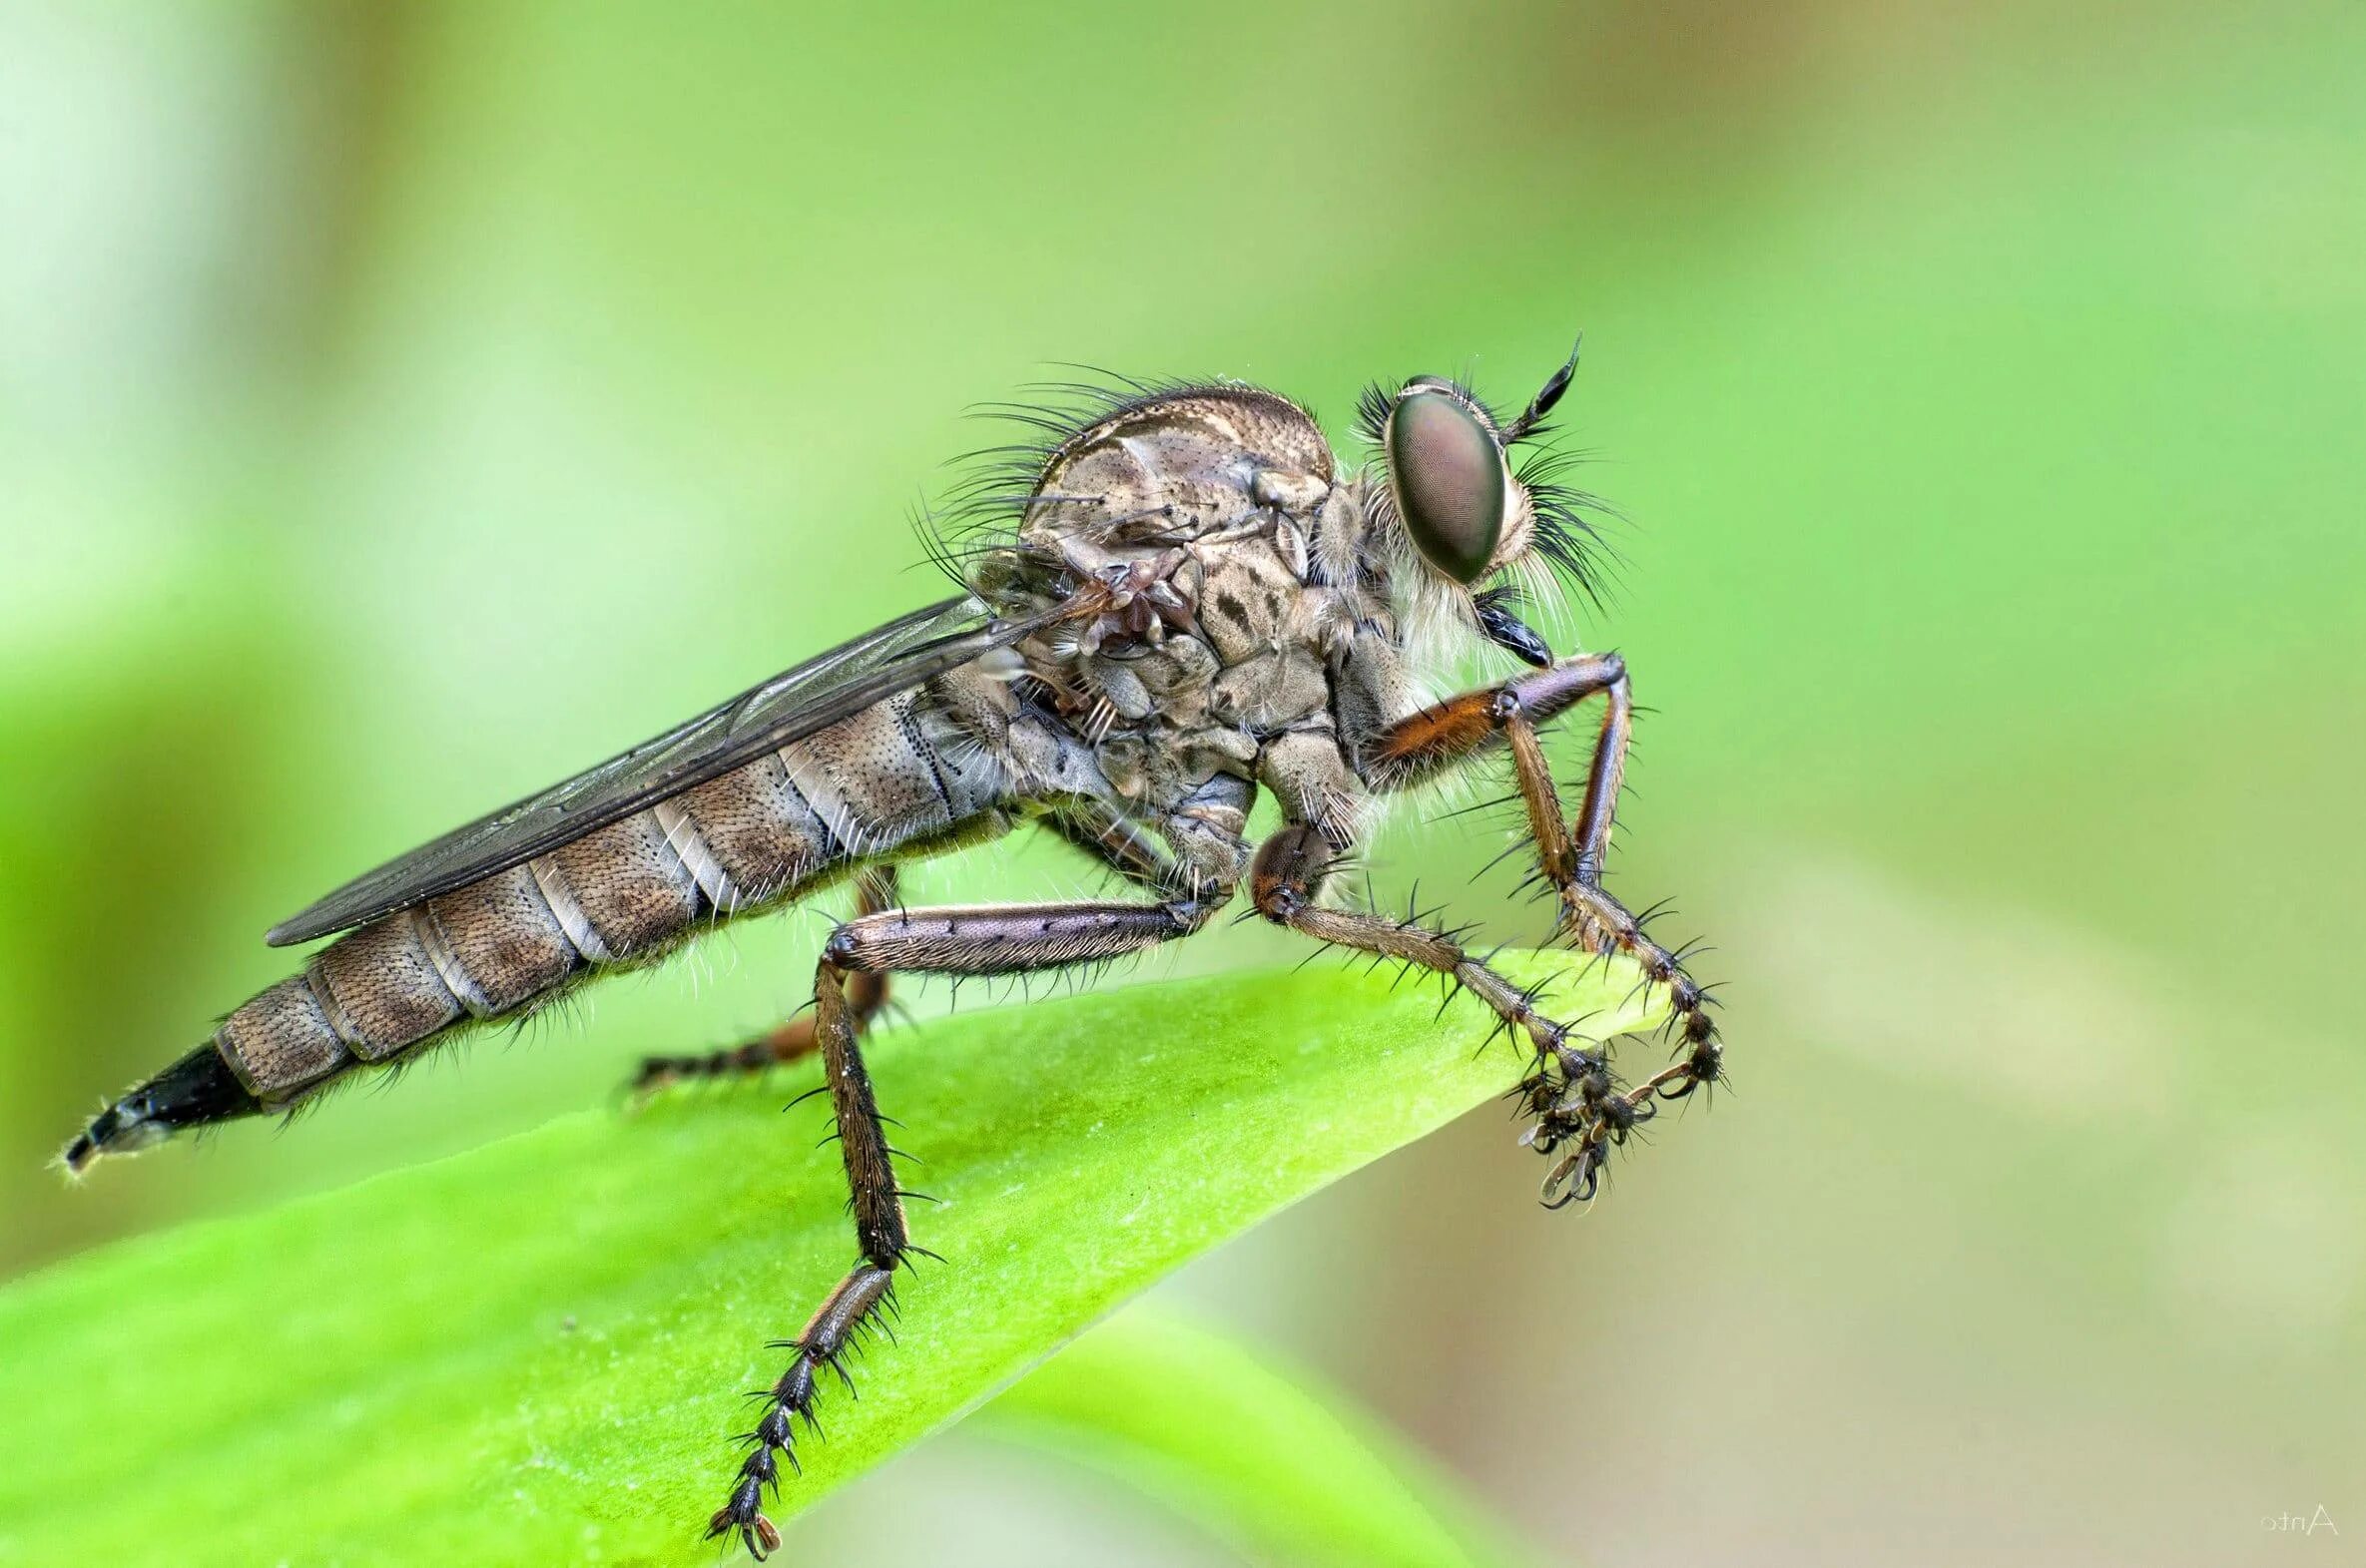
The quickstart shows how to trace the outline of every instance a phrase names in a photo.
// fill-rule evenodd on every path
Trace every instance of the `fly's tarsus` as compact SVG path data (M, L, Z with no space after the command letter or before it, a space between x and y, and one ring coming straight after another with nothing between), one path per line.
M805 1059L816 1050L810 1017L802 1015L735 1046L704 1053L643 1057L626 1087L627 1099L638 1108L664 1091L685 1082L715 1079L744 1079L760 1077L776 1067Z
M856 1269L843 1280L796 1338L775 1342L769 1347L794 1349L797 1353L774 1385L753 1395L763 1401L764 1413L754 1428L739 1439L748 1446L727 1502L712 1515L705 1535L712 1540L736 1532L752 1555L761 1561L782 1544L779 1529L762 1510L766 1492L779 1490L781 1460L797 1470L795 1423L802 1418L809 1431L819 1431L815 1410L822 1372L834 1373L848 1393L854 1390L847 1362L873 1329L884 1329L883 1316L894 1313L893 1261L884 1266L874 1261Z

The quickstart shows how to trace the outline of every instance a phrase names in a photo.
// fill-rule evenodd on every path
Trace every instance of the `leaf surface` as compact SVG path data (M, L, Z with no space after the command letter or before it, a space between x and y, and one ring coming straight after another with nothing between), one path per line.
M177 1564L714 1563L698 1532L726 1492L753 1409L741 1396L774 1380L786 1354L764 1343L795 1333L855 1256L825 1100L780 1107L820 1078L812 1063L765 1086L674 1092L639 1114L587 1111L483 1148L279 1209L136 1240L59 1265L0 1294L0 1564L87 1560L113 1539ZM916 1240L940 1255L904 1280L895 1343L876 1342L856 1366L861 1400L833 1388L773 1514L783 1522L837 1485L987 1399L1133 1294L1272 1213L1506 1090L1521 1066L1475 998L1440 1006L1437 988L1320 965L1086 992L884 1031L869 1048L881 1102L916 1163L904 1181L940 1201L911 1205ZM1554 976L1548 1007L1595 1030L1658 1023L1661 992L1638 995L1634 969L1529 952L1500 960L1522 981ZM1628 1044L1631 1066L1658 1065L1649 1045Z

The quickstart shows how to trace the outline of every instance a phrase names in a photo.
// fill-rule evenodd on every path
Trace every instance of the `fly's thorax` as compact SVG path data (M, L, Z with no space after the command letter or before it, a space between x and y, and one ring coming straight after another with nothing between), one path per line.
M1200 388L1140 399L1086 425L1049 452L1015 540L993 557L975 586L987 599L1013 607L1053 602L1100 584L1110 608L1086 624L1066 623L1017 649L1064 729L1086 741L1108 785L1137 810L1171 810L1215 777L1254 778L1271 739L1325 721L1334 704L1333 677L1357 640L1395 636L1396 616L1387 596L1387 566L1368 537L1372 513L1362 476L1343 481L1328 443L1306 411L1272 394L1245 388ZM1369 679L1359 710L1375 710L1394 696Z
M1162 533L1176 539L1227 527L1261 510L1304 510L1317 505L1335 481L1335 461L1323 434L1305 410L1277 394L1242 386L1182 390L1126 402L1066 440L1049 454L1035 488L1042 500L1029 508L1023 535L1056 551L1069 538L1121 540L1128 534Z
M1250 388L1185 389L1122 403L1047 453L1009 549L990 553L972 587L996 603L1055 602L1097 584L1113 598L1109 612L1079 634L1088 653L1104 642L1156 641L1160 628L1187 629L1199 574L1211 549L1248 531L1295 530L1303 557L1304 533L1335 487L1335 458L1310 415L1283 397Z
M1331 595L1307 583L1298 542L1249 539L1220 554L1209 565L1199 604L1200 622L1222 670L1211 686L1210 718L1256 737L1273 735L1328 706L1326 602Z
M1167 579L1188 611L1180 628L1162 623L1138 636L1058 639L1039 650L1045 688L1064 695L1067 727L1090 742L1100 772L1115 791L1137 809L1156 813L1174 808L1216 776L1252 777L1264 739L1325 710L1329 700L1320 619L1312 609L1322 594L1305 579L1303 537L1286 519L1194 540L1175 554Z

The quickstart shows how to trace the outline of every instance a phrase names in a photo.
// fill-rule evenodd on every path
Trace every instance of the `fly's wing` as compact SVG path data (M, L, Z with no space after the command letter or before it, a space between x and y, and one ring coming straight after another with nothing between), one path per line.
M266 940L277 947L313 939L410 906L511 867L747 763L888 697L1012 643L1059 618L1059 609L1015 620L992 619L973 599L961 598L915 611L832 650L586 772L441 836L355 879L270 930Z

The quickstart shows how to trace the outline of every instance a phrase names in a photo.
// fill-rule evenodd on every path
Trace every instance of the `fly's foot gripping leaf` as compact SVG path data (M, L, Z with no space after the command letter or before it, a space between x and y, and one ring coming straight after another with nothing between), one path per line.
M1680 1100L1726 1081L1722 1046L1710 1011L1714 997L1681 967L1687 950L1671 952L1647 936L1643 922L1597 886L1572 881L1561 886L1562 933L1605 962L1623 956L1641 967L1647 987L1664 991L1669 1012L1665 1030L1679 1041L1679 1058L1633 1086L1622 1086L1610 1069L1607 1048L1594 1052L1566 1048L1544 1056L1520 1090L1536 1120L1525 1141L1547 1156L1566 1148L1544 1180L1540 1198L1551 1209L1592 1199L1612 1149L1624 1145L1634 1128L1656 1114L1656 1100Z
M797 1470L794 1423L802 1418L810 1431L818 1429L815 1407L820 1375L826 1370L835 1374L851 1395L854 1386L845 1362L872 1331L887 1332L882 1315L895 1312L891 1270L869 1265L856 1269L828 1299L796 1339L776 1341L769 1347L793 1349L796 1357L772 1388L750 1395L763 1402L765 1413L755 1428L739 1439L749 1447L727 1503L712 1515L705 1534L712 1540L736 1532L752 1555L761 1561L781 1544L780 1530L762 1510L765 1494L780 1488L779 1458Z
M1589 1202L1596 1194L1611 1151L1625 1145L1636 1128L1656 1117L1659 1100L1681 1099L1722 1080L1722 1047L1712 1036L1703 1035L1676 1062L1633 1085L1623 1085L1612 1072L1607 1049L1589 1050L1566 1044L1539 1058L1534 1069L1513 1092L1532 1122L1521 1142L1547 1158L1558 1156L1541 1186L1540 1199L1551 1210Z

